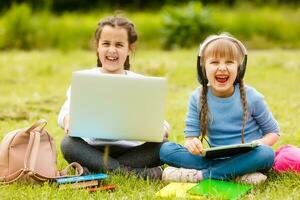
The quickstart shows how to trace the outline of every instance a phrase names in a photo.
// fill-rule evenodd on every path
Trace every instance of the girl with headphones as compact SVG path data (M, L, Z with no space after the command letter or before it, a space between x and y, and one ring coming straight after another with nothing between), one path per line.
M190 97L185 130L185 142L184 146L171 142L164 143L160 150L160 159L171 166L164 170L162 179L166 181L189 182L196 182L206 179L220 179L225 180L239 177L241 181L254 184L263 182L267 177L260 172L268 170L272 167L274 160L274 152L271 147L279 139L279 129L278 124L269 110L262 95L253 88L249 86L245 86L243 79L246 70L247 60L247 51L244 45L240 41L235 38L224 34L210 36L201 44L197 60L197 66L198 80L202 86L197 88ZM259 146L248 152L228 157L213 159L204 158L201 154L203 150L202 140L208 137L208 142L210 146L214 147L234 144L256 142Z

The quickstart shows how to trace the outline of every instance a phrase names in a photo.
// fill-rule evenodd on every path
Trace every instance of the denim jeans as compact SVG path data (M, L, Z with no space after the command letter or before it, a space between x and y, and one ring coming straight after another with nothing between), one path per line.
M274 152L271 147L265 145L261 145L254 149L246 153L239 154L228 158L216 159L207 159L200 155L194 155L189 152L186 148L178 144L171 142L167 142L162 145L160 152L160 160L171 166L184 168L201 170L203 174L203 178L206 179L210 178L213 179L229 179L249 173L260 171L265 171L269 170L272 166L274 161Z

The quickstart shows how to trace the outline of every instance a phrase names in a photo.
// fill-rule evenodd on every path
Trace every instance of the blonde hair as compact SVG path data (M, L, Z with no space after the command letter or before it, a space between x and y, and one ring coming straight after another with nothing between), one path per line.
M220 58L225 57L231 59L236 60L239 65L238 68L238 74L240 73L245 54L238 43L232 40L225 37L221 37L212 41L207 45L203 51L203 55L200 62L202 63L202 71L205 75L205 62L208 57ZM201 108L199 118L200 123L201 127L200 132L201 130L201 142L207 134L207 125L209 121L208 112L209 114L207 99L208 85L203 85L202 91L199 102L201 106L199 107ZM247 109L247 101L243 78L234 83L238 83L240 91L241 101L243 108L243 119L242 123L241 140L244 144L244 130L246 125L248 112ZM207 41L216 36L209 36L203 43ZM219 36L227 36L229 35L222 34Z
M244 56L238 44L230 40L224 38L220 38L208 44L204 50L204 52L202 58L202 64L204 67L205 62L208 57L220 58L225 57L237 61L237 63L241 64L243 61Z

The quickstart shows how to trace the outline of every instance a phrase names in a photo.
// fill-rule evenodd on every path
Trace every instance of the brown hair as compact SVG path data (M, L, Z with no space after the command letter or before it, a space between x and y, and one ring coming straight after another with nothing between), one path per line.
M98 26L95 32L94 37L96 49L97 61L97 67L102 67L102 64L99 58L97 47L98 47L98 43L100 39L102 30L103 30L103 27L107 25L116 28L116 27L120 28L124 28L127 32L128 36L128 40L129 46L137 41L138 36L133 23L126 18L122 17L114 16L110 16L112 17L107 17L101 20L98 24ZM124 68L125 70L129 70L130 68L129 57L128 55L124 64Z
M210 42L204 50L201 62L203 67L202 71L205 72L205 61L207 57L217 57L215 58L226 57L236 60L239 64L237 73L239 74L244 57L243 52L239 44L229 39L224 38L220 38ZM209 121L208 112L209 114L207 99L208 86L203 84L202 92L200 96L200 100L199 102L201 106L201 110L200 112L199 119L201 126L201 142L203 139L207 134L207 125ZM248 112L247 109L247 104L245 88L243 79L239 79L237 83L239 84L241 100L243 108L243 112L242 131L241 140L244 144L244 131L247 119ZM210 39L209 36L206 40Z

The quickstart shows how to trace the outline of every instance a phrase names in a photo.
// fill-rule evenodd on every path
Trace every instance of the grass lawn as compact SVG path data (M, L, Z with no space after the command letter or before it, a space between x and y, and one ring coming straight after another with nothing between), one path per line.
M0 52L0 139L8 132L15 129L28 126L42 117L48 120L47 129L55 139L58 151L58 168L63 168L67 163L62 157L59 146L64 133L58 126L56 121L58 112L65 98L65 93L69 84L72 70L89 68L95 64L95 53L88 51L76 51L64 52L47 50L43 52L36 51L26 52L18 51ZM300 98L298 77L300 77L300 50L262 50L260 51L250 51L248 66L245 78L247 84L253 86L259 91L264 94L269 106L280 125L282 135L280 141L274 146L274 150L285 144L292 144L300 146ZM198 85L196 78L196 61L197 49L167 52L156 50L137 50L131 60L133 70L147 75L164 76L168 77L167 118L172 127L169 140L183 143L183 130L188 98L190 94ZM91 194L84 190L72 190L58 191L55 186L48 183L41 185L28 185L16 183L8 186L0 186L0 199L108 199L154 199L155 193L165 185L160 182L144 181L135 177L124 174L111 174L109 182L116 183L118 187L114 193L102 192ZM290 173L286 174L277 174L270 172L266 183L257 187L241 199L300 199L300 175Z

